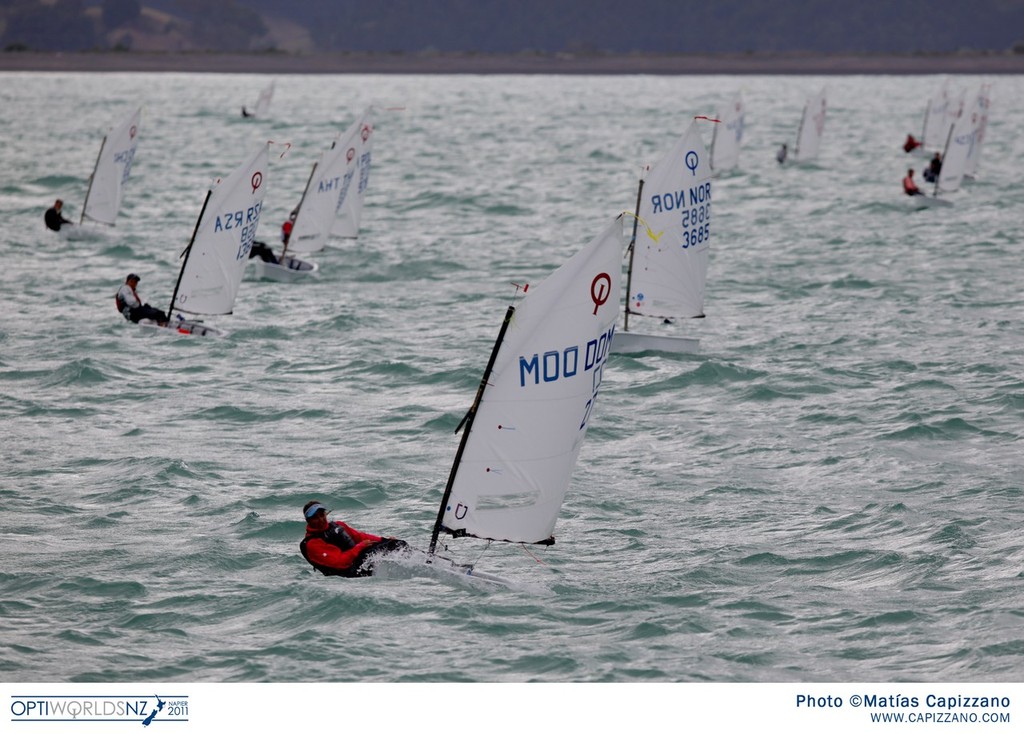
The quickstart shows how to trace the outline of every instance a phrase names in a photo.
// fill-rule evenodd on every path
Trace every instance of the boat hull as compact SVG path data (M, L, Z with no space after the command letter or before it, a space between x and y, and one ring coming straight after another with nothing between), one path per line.
M143 319L137 323L148 332L155 333L164 333L197 336L222 337L226 336L226 332L197 320L179 319L169 322L163 326L152 320Z
M919 209L934 208L950 207L954 206L953 202L949 200L927 195L921 196L913 196L913 204Z
M319 267L317 263L304 260L289 255L284 258L284 263L270 263L258 258L252 258L250 262L255 276L260 279L271 280L279 282L293 283L308 279L318 272Z
M637 354L645 352L655 351L676 354L690 354L699 352L699 339L695 338L678 337L644 334L633 332L617 331L614 337L611 350L612 354Z

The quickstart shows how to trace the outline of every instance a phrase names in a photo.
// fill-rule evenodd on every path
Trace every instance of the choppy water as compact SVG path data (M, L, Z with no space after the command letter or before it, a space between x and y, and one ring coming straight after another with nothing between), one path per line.
M1024 299L1021 294L1024 78L997 77L981 175L948 210L910 211L898 185L907 163L899 145L919 124L939 77L646 77L298 76L279 79L269 120L241 119L268 78L242 75L1 74L0 291L0 680L57 682L182 681L1011 681L1024 672L1024 361ZM703 341L700 355L615 357L550 549L490 548L478 565L514 582L503 591L396 567L388 577L348 581L314 575L299 555L302 503L316 496L357 527L426 544L457 443L453 430L469 404L515 282L538 281L634 202L639 167L660 157L696 114L712 114L741 88L749 111L740 170L716 182L714 234L705 319L682 328ZM271 169L263 226L267 240L297 201L315 156L369 103L378 106L372 178L359 243L337 242L319 257L321 278L301 287L246 279L233 316L209 319L231 333L223 340L146 336L115 313L112 295L128 271L140 272L143 298L165 308L207 187L263 139L292 144ZM44 230L41 213L58 195L77 219L101 135L138 102L145 106L140 145L118 226L86 240L67 241ZM830 105L820 160L808 169L778 168L773 149L794 137L804 98L825 84ZM460 540L451 551L473 561L480 550ZM952 78L952 88L975 91L982 78Z

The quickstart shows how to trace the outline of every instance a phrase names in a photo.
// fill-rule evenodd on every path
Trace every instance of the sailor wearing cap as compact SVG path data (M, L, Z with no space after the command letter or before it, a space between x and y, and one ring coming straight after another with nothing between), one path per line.
M150 319L162 325L168 321L167 315L163 311L142 303L136 289L140 279L139 275L131 272L126 278L115 296L117 310L128 320L136 323L143 319Z
M340 521L329 521L327 515L332 511L316 500L311 500L302 508L306 524L305 538L300 542L300 550L304 558L316 569L328 576L358 577L373 575L373 565L368 558L384 552L404 549L408 545L403 541L379 536L359 531Z

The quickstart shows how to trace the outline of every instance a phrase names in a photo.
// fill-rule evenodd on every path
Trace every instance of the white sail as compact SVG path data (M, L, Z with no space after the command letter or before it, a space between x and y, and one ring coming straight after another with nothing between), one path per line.
M949 193L959 189L963 180L970 155L975 143L979 117L976 109L962 110L962 112L950 128L948 134L948 139L942 159L942 165L936 184L936 193Z
M638 223L629 276L627 309L629 314L669 318L702 316L709 254L711 211L711 167L696 122L692 122L689 128L669 153L652 168L641 181L641 194L637 213Z
M354 196L353 182L357 168L359 143L359 128L348 130L346 135L336 140L331 148L323 153L314 168L299 206L287 249L302 253L317 252L323 248L335 222L350 196Z
M948 110L950 105L947 80L936 94L928 100L922 134L922 148L928 151L935 151L940 150L944 147L951 122L948 116Z
M90 182L82 212L81 221L88 219L110 225L114 225L122 202L124 185L129 177L138 142L138 135L141 118L141 108L138 108L118 125L112 128L104 138Z
M968 158L965 167L965 176L971 178L976 177L979 164L982 146L986 136L989 111L991 103L990 94L990 88L989 84L983 84L980 89L974 101L974 113L978 116L976 133L974 143L968 154Z
M806 161L816 158L819 152L826 115L826 94L824 88L818 93L809 97L805 105L798 133L794 155L795 160Z
M744 107L741 94L737 93L733 101L722 110L717 116L718 122L714 127L711 149L711 169L716 172L728 170L734 168L738 165L739 151L744 129Z
M258 118L263 118L267 116L273 96L275 88L275 82L272 81L269 85L261 90L254 111L254 116Z
M592 415L618 318L623 231L621 215L608 228L527 294L515 310L488 376L454 470L451 490L439 511L438 526L453 534L524 543L551 542L553 529Z
M211 189L197 224L192 242L186 250L178 285L170 309L196 314L228 314L232 311L259 222L266 185L269 143L259 147L232 173Z
M372 108L367 108L361 118L355 121L336 143L335 147L341 147L347 151L350 149L355 151L355 162L357 174L357 186L347 188L344 197L339 199L337 215L331 230L332 235L347 238L356 238L358 235L363 206L371 168L373 127L371 118Z

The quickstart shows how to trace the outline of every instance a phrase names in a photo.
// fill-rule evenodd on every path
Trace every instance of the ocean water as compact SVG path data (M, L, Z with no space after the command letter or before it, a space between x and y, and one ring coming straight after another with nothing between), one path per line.
M1024 302L1022 294L1024 78L951 77L951 89L972 92L989 80L993 103L978 180L963 187L952 208L913 211L899 184L909 160L900 147L944 77L280 76L268 119L241 119L269 78L249 75L1 73L0 232L0 680L50 682L637 682L1021 681L1024 671ZM449 553L510 581L507 589L394 563L382 577L354 580L321 577L299 556L303 502L317 497L354 526L426 546L459 438L453 431L471 402L515 283L538 282L635 202L639 169L667 151L695 115L714 115L741 90L748 120L738 169L717 179L705 319L671 327L702 342L698 355L613 356L551 548L448 542ZM124 322L112 296L128 271L139 272L143 298L165 309L208 186L261 141L275 141L260 238L273 241L321 150L369 104L376 109L373 166L359 240L331 242L316 282L293 286L245 278L233 315L206 319L230 333L224 340L153 335ZM103 132L138 103L144 106L140 143L118 225L68 239L44 230L41 214L58 196L76 221ZM793 143L804 99L825 85L830 106L819 159L811 166L779 168L773 158L780 142Z

